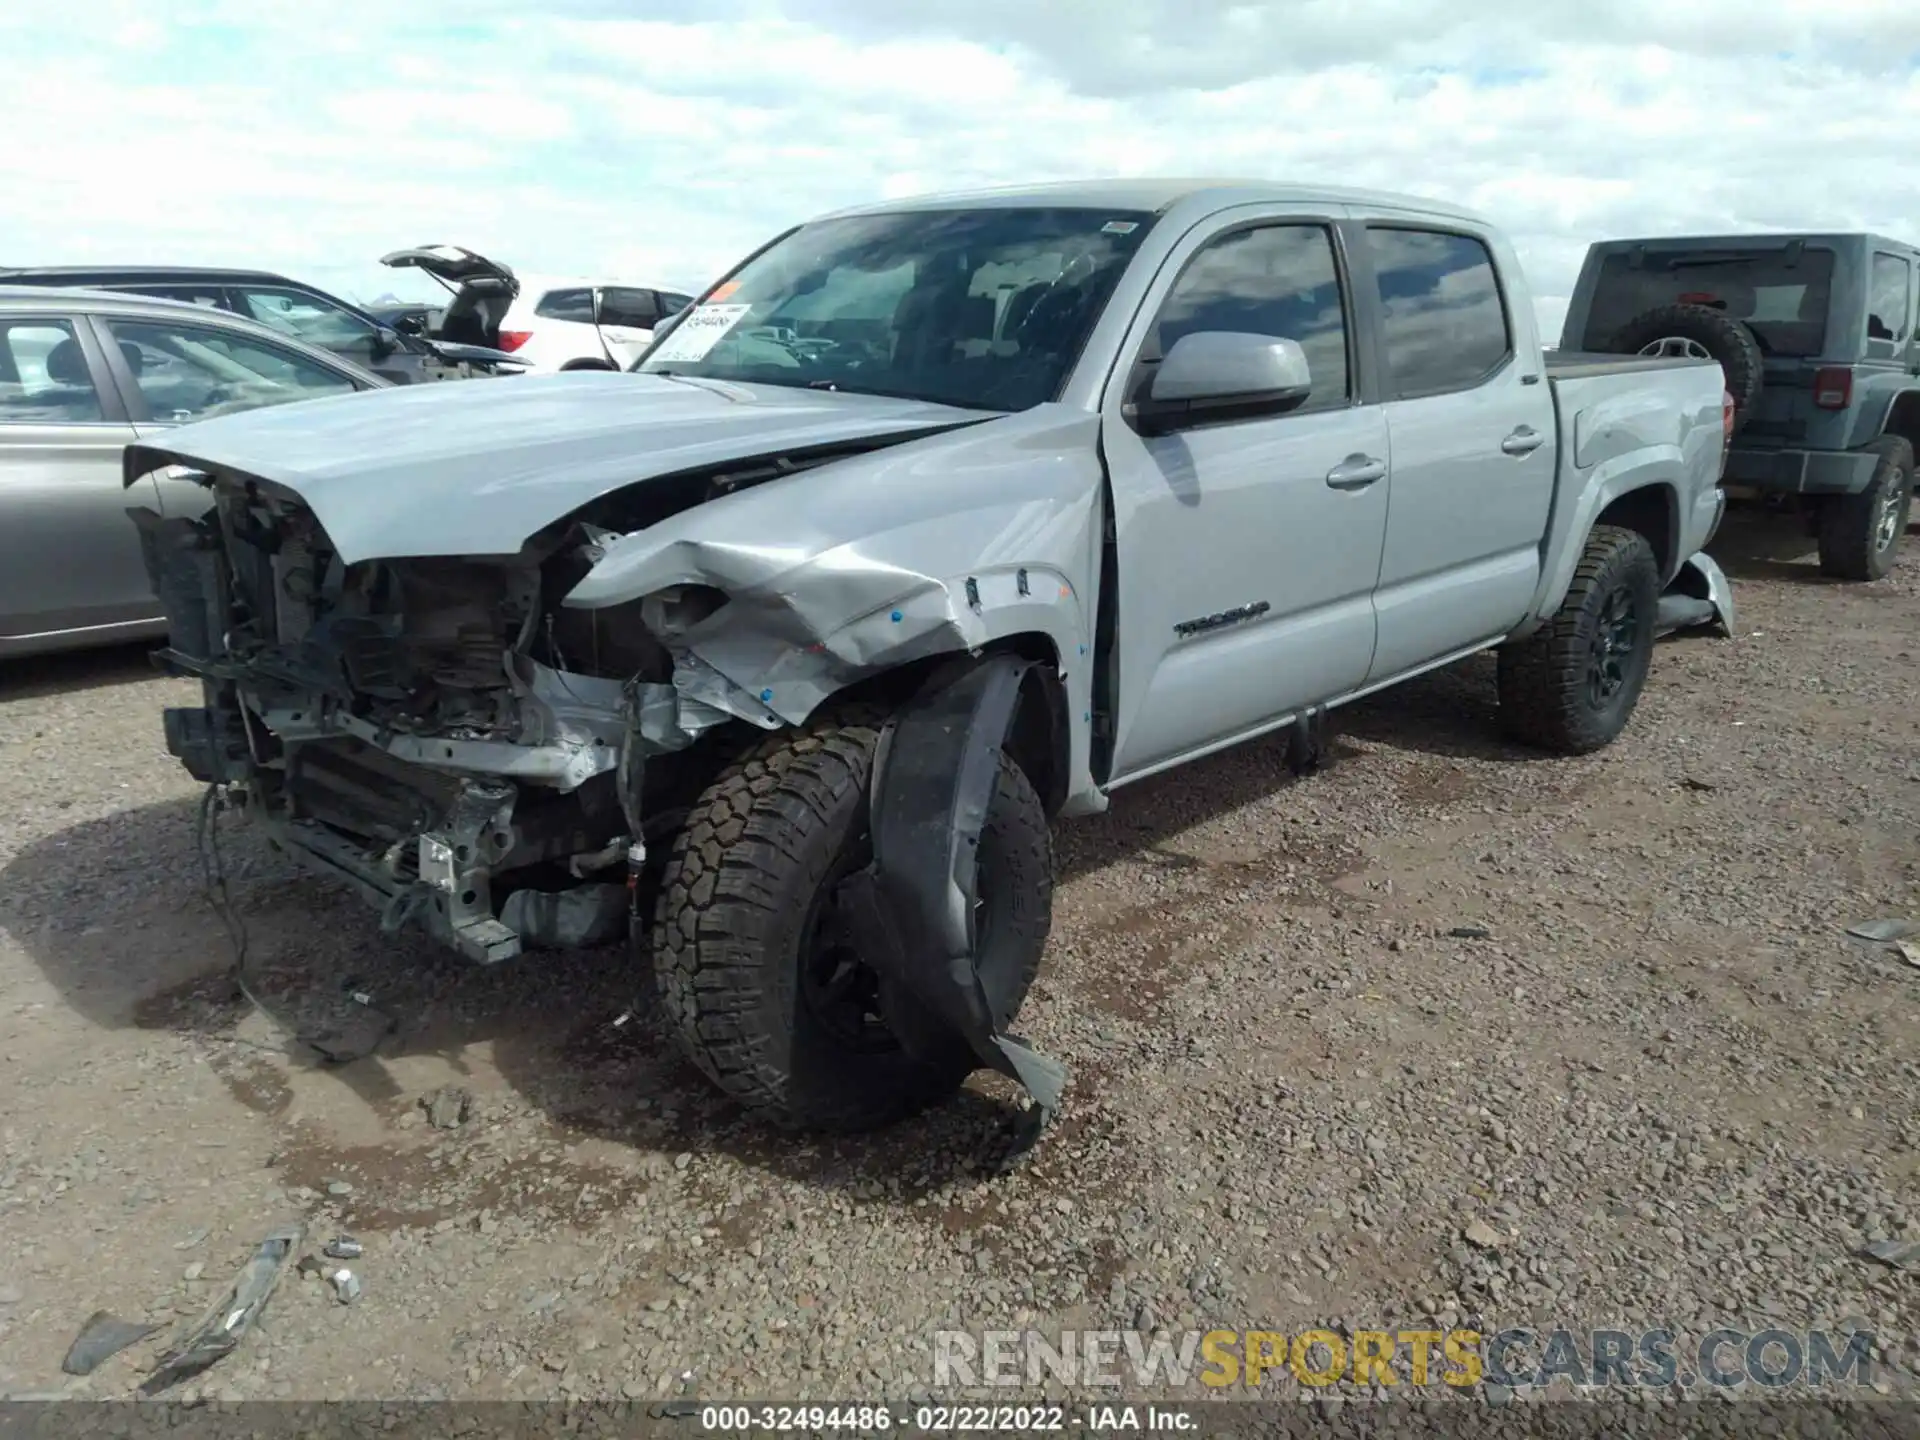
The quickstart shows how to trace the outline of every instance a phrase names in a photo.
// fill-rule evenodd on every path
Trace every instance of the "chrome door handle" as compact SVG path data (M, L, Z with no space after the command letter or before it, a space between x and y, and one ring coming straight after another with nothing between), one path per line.
M1508 455L1519 456L1529 454L1545 443L1546 435L1522 424L1501 441L1501 450Z
M1388 470L1386 461L1355 453L1326 474L1326 483L1331 488L1349 491L1363 489L1386 477Z

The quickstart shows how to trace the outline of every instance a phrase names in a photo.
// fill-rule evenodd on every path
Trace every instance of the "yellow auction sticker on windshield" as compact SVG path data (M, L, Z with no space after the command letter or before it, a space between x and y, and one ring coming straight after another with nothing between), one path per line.
M649 363L666 362L692 363L703 359L752 308L751 304L707 305L695 309L679 322L658 348L648 356Z

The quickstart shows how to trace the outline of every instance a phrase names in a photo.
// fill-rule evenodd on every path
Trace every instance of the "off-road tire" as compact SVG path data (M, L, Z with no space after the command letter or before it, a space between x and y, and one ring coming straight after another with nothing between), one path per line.
M1500 721L1508 736L1525 744L1566 755L1586 754L1610 744L1626 726L1649 673L1655 636L1659 590L1659 566L1648 540L1638 532L1614 526L1597 526L1590 535L1566 597L1557 613L1530 637L1499 650L1497 671ZM1634 627L1631 649L1624 654L1620 689L1602 704L1591 694L1589 669L1603 620L1616 597L1623 595L1631 602Z
M979 1064L964 1045L939 1064L922 1064L897 1047L855 1049L820 1024L800 990L800 962L816 903L867 832L870 776L879 730L878 716L834 719L770 737L716 778L701 795L671 849L650 935L653 967L667 1022L688 1058L728 1095L763 1118L791 1128L843 1131L872 1129L907 1117L949 1096ZM1003 1024L1012 1021L1037 972L1051 918L1052 854L1045 809L1023 771L1004 754L979 848L983 896L979 948L982 980Z
M1829 497L1819 507L1817 536L1820 567L1824 574L1844 580L1866 582L1883 578L1894 566L1911 512L1915 459L1912 443L1900 436L1885 436L1868 448L1880 457L1868 487L1858 494ZM1891 530L1887 529L1891 506Z
M1679 304L1659 307L1638 314L1624 324L1606 344L1608 353L1637 354L1650 343L1670 337L1695 342L1722 366L1726 389L1734 401L1736 431L1758 401L1763 386L1764 356L1751 330L1743 323L1710 306Z

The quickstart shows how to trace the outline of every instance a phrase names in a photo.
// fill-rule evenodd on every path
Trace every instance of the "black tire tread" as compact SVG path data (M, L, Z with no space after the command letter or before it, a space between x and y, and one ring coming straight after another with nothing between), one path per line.
M796 730L770 735L719 774L697 801L674 842L657 902L651 939L653 970L669 1028L685 1056L724 1093L764 1118L788 1127L838 1131L869 1130L915 1113L949 1094L975 1065L969 1058L952 1067L920 1066L901 1055L890 1073L898 1084L822 1090L801 1086L776 1062L778 1038L764 1034L765 956L780 947L781 927L792 918L780 907L778 878L796 868L828 863L807 838L829 825L857 791L863 802L884 714L876 711L842 712ZM1003 753L1000 784L1028 829L1036 820L1050 902L1051 858L1043 808L1023 772ZM1037 945L1017 991L1023 997L1039 961Z
M1621 566L1639 565L1654 573L1656 592L1658 568L1650 543L1638 532L1618 526L1596 526L1589 536L1566 597L1556 614L1528 638L1499 650L1497 676L1500 723L1509 736L1525 744L1566 755L1586 754L1604 747L1618 734L1602 730L1582 698L1590 638L1582 632L1581 620L1590 599Z
M1875 518L1882 490L1890 484L1903 483L1909 493L1907 504L1910 512L1915 459L1913 444L1902 436L1888 435L1868 446L1882 457L1871 482L1860 494L1835 496L1824 502L1818 513L1816 531L1821 572L1831 577L1856 582L1871 582L1887 575L1904 539L1899 534L1884 555L1874 545Z

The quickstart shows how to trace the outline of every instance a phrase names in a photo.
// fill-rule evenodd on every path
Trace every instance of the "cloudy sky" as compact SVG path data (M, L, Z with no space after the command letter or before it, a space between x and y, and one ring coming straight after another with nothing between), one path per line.
M64 0L0 7L0 264L115 260L250 264L282 270L362 298L414 288L372 262L387 249L424 242L462 243L521 268L698 287L784 224L837 205L954 186L1087 176L1224 174L1355 184L1447 197L1487 212L1513 233L1553 327L1586 242L1615 235L1786 227L1873 228L1920 241L1920 18L1914 0L1273 0L479 0L417 6L358 0L296 6L280 0Z

